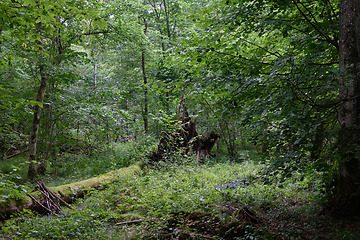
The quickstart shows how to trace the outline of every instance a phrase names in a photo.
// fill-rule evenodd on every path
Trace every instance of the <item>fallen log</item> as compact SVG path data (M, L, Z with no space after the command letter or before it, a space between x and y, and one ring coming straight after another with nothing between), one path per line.
M100 176L77 182L63 185L55 187L47 187L45 186L41 189L37 187L30 195L29 193L21 199L12 199L0 200L0 220L8 219L11 215L24 209L29 209L33 211L40 212L49 212L50 209L47 209L42 206L43 195L40 191L44 192L44 188L47 189L46 192L57 197L54 198L60 198L62 203L66 206L72 208L67 204L74 202L75 199L80 198L85 196L87 192L94 189L98 189L101 187L105 187L111 180L115 180L117 177L139 173L141 169L139 165L132 165L132 166L124 168L101 175Z
M140 223L145 222L148 220L138 219L140 220L135 220L122 222L116 223L115 226L117 226L127 224Z

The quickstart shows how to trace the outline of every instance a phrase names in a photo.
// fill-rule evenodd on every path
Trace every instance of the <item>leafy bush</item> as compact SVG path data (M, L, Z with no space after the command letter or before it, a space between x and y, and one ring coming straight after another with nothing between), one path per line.
M20 168L15 166L10 163L9 164L3 163L0 173L0 199L13 199L17 201L22 199L27 191L29 191L29 187L27 184L23 183L23 179L22 174L20 170Z

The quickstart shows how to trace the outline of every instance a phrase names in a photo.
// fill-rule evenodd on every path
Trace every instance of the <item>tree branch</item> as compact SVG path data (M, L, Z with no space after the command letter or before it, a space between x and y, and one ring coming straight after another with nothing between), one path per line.
M261 46L255 43L249 41L241 37L237 38L249 44L257 47L265 51L271 55L278 57L279 57L283 56L279 53L277 52L272 52ZM229 34L231 35L235 37L237 37L233 34Z
M314 17L311 11L304 6L302 2L295 0L293 0L294 3L296 7L307 22L321 35L325 38L327 42L333 45L338 49L339 47L337 42L336 42L327 35L323 33L317 25L315 24L316 23L318 23ZM306 10L310 13L311 17L316 21L314 22L312 22L310 18L303 12L298 4L298 3L302 5L305 9Z
M264 62L259 61L252 59L246 58L240 55L235 55L219 51L213 51L219 54L230 56L232 57L232 59L236 58L243 59L247 61L249 61L259 63L265 65L272 65L272 64Z

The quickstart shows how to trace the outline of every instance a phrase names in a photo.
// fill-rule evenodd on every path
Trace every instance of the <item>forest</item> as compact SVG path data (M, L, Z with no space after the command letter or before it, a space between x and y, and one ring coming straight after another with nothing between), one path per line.
M360 0L64 0L0 0L0 239L300 239L360 239Z

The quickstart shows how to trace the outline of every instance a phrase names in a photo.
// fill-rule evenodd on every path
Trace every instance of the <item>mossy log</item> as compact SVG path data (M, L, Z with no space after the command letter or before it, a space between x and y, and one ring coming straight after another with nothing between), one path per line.
M100 176L81 181L63 185L55 187L48 187L48 189L59 196L64 202L68 203L72 203L75 199L83 197L88 191L93 189L97 189L101 187L106 187L106 184L120 176L129 175L138 173L142 170L139 165L132 165L132 166L124 168L101 175ZM35 202L28 196L24 196L23 198L17 200L13 199L0 200L0 220L9 218L11 215L24 209L28 209L39 212L43 212L45 210ZM41 201L42 196L36 188L31 194L32 196Z

